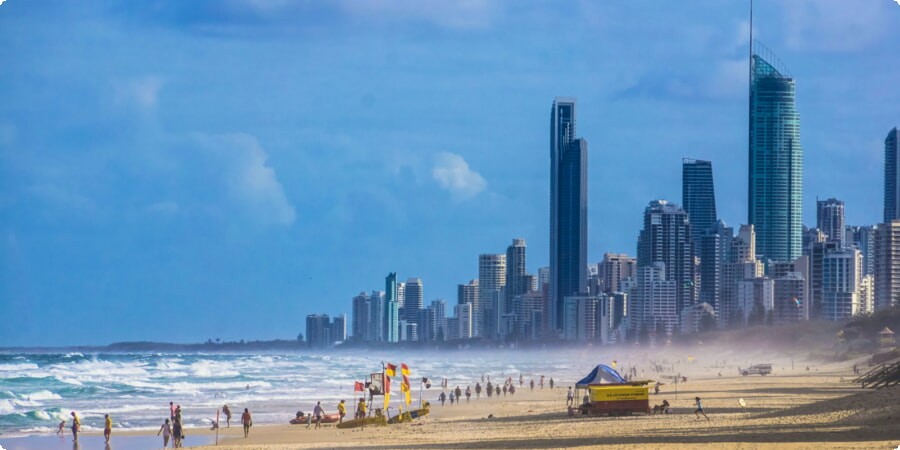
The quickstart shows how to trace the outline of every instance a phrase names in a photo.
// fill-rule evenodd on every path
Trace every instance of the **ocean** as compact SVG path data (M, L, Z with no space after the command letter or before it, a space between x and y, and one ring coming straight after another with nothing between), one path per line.
M598 363L609 363L610 358L595 350L488 350L429 352L417 351L404 354L373 351L336 351L331 354L176 354L154 353L118 354L0 354L0 445L12 447L6 439L21 436L52 435L63 418L70 425L69 411L76 411L82 420L84 430L102 430L103 414L111 414L115 429L143 429L156 431L169 414L169 401L182 405L184 422L188 428L209 427L221 405L228 404L233 412L233 422L238 422L243 408L249 408L257 424L285 424L300 410L308 413L319 400L329 413L334 411L339 400L344 399L352 404L354 381L364 381L372 372L380 372L382 362L410 365L413 397L418 400L422 376L432 379L432 388L421 393L425 400L436 401L442 377L448 379L450 387L473 385L484 375L495 382L509 376L518 381L519 373L524 375L526 389L532 377L537 383L541 375L561 381L571 382L585 375ZM393 382L394 403L400 398L397 380Z

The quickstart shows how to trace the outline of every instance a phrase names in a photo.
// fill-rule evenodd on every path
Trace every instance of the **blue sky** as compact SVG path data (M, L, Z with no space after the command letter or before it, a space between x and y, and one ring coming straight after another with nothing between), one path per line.
M8 0L0 5L0 286L0 345L59 345L118 341L292 338L303 330L305 314L349 312L350 298L362 290L381 289L387 272L424 279L426 302L439 297L455 303L455 286L477 276L477 254L503 252L514 236L527 239L530 272L548 263L549 109L554 96L578 97L578 133L589 141L589 261L598 262L606 251L634 253L644 206L655 197L680 203L680 158L712 159L720 216L732 226L746 221L746 161L748 8L746 2L582 1L257 1L44 2ZM805 223L814 223L815 198L835 196L846 201L848 224L869 224L881 220L883 140L889 129L900 124L900 7L893 0L761 1L757 1L753 33L783 60L796 79L805 158Z

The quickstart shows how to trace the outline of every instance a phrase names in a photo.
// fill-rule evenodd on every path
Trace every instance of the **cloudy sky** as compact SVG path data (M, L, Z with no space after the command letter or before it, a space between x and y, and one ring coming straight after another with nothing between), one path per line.
M270 339L296 337L307 313L349 313L350 298L362 290L382 289L385 274L424 278L426 303L438 297L455 303L455 285L477 277L477 254L502 252L515 236L527 239L530 272L548 263L549 109L554 96L578 97L578 134L589 141L589 260L597 262L605 251L634 253L644 205L656 197L680 203L680 165L682 156L713 160L720 217L733 226L746 221L748 6L744 1L458 1L285 1L277 0L68 2L8 0L0 4L0 313L0 345L48 345L140 340ZM872 224L881 218L883 140L889 129L900 124L900 7L892 0L757 0L753 34L781 58L796 79L805 159L805 223L813 223L816 196L845 199L849 224Z

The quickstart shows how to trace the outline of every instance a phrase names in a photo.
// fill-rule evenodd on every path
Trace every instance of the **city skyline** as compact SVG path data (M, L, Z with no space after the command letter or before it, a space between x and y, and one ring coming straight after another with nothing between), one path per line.
M746 5L692 4L685 9L653 3L662 24L683 24L666 43L653 38L627 39L642 34L641 5L568 6L544 19L534 18L554 9L538 2L501 20L494 6L449 7L439 15L414 7L377 11L386 22L371 24L330 48L297 44L287 37L318 35L306 14L345 30L360 25L360 10L325 7L312 13L296 6L274 13L246 5L221 12L171 3L160 11L92 5L82 9L8 2L0 6L0 37L11 43L0 55L20 63L1 69L10 82L0 86L0 144L4 259L0 314L22 318L15 330L0 331L3 344L59 345L145 339L183 341L296 336L307 314L348 314L349 299L362 290L379 289L387 272L424 280L424 306L439 297L452 303L457 286L477 277L477 255L502 253L513 237L529 242L527 274L549 264L546 104L560 94L579 98L579 135L590 141L587 263L598 264L606 252L635 255L643 208L654 198L679 203L680 161L685 157L713 161L718 216L735 229L746 221L747 28ZM898 42L900 10L890 1L849 8L839 3L757 4L754 34L786 60L797 83L797 109L803 113L804 179L803 225L815 226L815 197L844 200L847 225L869 225L882 221L884 134L900 123L900 94L882 88L900 75L888 42ZM84 35L64 52L48 41L11 39L30 30ZM147 50L148 63L125 56L154 39L184 47L183 53ZM77 18L103 22L124 44L105 46L110 36L87 31ZM549 41L503 46L503 36L522 36L531 25ZM419 39L460 61L459 71L413 44ZM232 64L231 54L273 69L266 76ZM300 50L313 64L305 65L281 59L287 49ZM166 324L144 325L162 310L179 312ZM104 62L91 67L87 51L100 48ZM127 37L130 23L140 23L147 36ZM480 66L492 76L476 80L464 75ZM365 39L392 26L397 29L372 44ZM803 7L817 11L821 25L805 18ZM574 28L558 33L558 24L577 17ZM484 59L501 48L508 63ZM849 58L852 68L831 64L835 57ZM372 82L359 85L361 71L375 74ZM55 331L38 326L43 321L60 324ZM495 112L477 108L484 101L496 106ZM869 24L862 34L851 24ZM301 25L284 26L299 15ZM271 315L284 317L267 327ZM196 64L187 55L204 54Z

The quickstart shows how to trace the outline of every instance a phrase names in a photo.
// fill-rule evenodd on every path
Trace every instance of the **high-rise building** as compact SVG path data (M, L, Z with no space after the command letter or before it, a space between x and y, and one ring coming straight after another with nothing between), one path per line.
M628 298L631 302L627 308L631 328L636 332L639 340L643 340L645 335L653 340L663 338L657 333L671 334L678 324L677 293L680 292L677 282L666 278L668 273L665 262L657 261L648 266L639 267L636 287Z
M597 314L599 303L598 297L586 295L575 295L564 298L563 337L567 341L588 342L596 341L598 337L597 328Z
M873 275L866 275L862 277L860 285L859 295L860 309L861 309L860 314L870 314L874 312L874 294L875 280Z
M809 302L809 310L810 318L816 319L824 317L824 282L825 278L824 269L825 258L831 253L840 251L838 243L827 241L815 242L811 243L808 251L809 265L809 287L810 291Z
M544 298L542 293L538 291L530 291L519 295L514 298L512 311L515 315L516 321L514 328L514 335L520 339L530 340L539 339L542 335L543 325L541 321L544 308L543 302Z
M417 323L420 316L420 312L424 307L424 290L421 278L409 278L405 284L404 295L404 302L400 312L400 318L408 323Z
M608 293L621 291L620 284L623 279L636 277L637 271L637 262L636 258L623 254L605 253L603 259L598 265L598 275L601 285L601 290Z
M531 287L531 281L526 271L526 247L524 239L513 239L512 244L507 248L506 259L506 287L505 292L506 298L505 311L511 311L512 299L516 296L523 294L529 291Z
M898 128L894 127L889 132L885 140L884 163L884 171L885 175L884 186L884 222L887 223L900 218L900 138Z
M448 334L446 310L446 301L441 299L437 299L432 301L428 309L430 310L429 319L433 321L430 326L433 341L434 340L442 341L447 339Z
M699 301L707 304L717 311L719 303L725 292L724 288L726 265L731 262L731 256L732 242L734 238L733 229L726 226L724 222L720 220L715 225L708 228L694 244L699 246L700 262L700 277Z
M474 303L459 303L454 308L454 313L457 319L458 327L457 335L459 339L468 339L474 337L472 330L473 330L473 318L474 316L473 311Z
M783 324L798 321L803 318L803 307L802 303L805 296L804 292L806 284L804 279L801 273L792 271L774 279L774 324Z
M474 306L474 326L473 331L476 337L494 338L499 330L496 325L503 312L497 310L502 307L501 295L506 283L507 275L506 254L480 254L479 258L478 301Z
M330 327L330 336L333 342L342 342L347 340L347 319L346 314L340 314L332 319Z
M769 322L769 317L774 314L774 291L775 283L771 278L765 277L757 277L759 278L747 279L738 282L737 297L739 308L742 314L744 324L755 325L760 325Z
M835 321L849 318L860 313L860 294L862 259L859 250L853 249L839 249L826 253L822 265L823 279L822 284L822 318Z
M385 283L385 292L384 321L383 330L385 342L399 342L399 303L398 296L397 277L396 273L392 272L386 276Z
M355 341L368 341L370 336L369 327L370 320L369 315L370 311L369 298L365 292L362 292L352 299L352 336Z
M320 315L316 314L311 314L306 317L306 330L307 346L314 348L321 348L331 346L334 340L331 334L331 321L327 314Z
M469 303L473 304L477 304L479 287L478 280L474 279L467 284L462 284L458 285L457 300L457 304Z
M684 307L695 303L694 292L695 270L691 226L686 210L664 200L653 200L645 210L643 227L638 238L638 247L637 264L638 268L650 266L657 262L665 263L665 280L674 281L677 285L675 312L680 312Z
M719 327L724 328L730 325L735 325L743 322L744 318L741 314L741 306L738 300L738 283L744 280L762 277L764 270L762 262L757 259L755 251L756 244L755 231L753 225L741 225L737 236L732 239L728 265L727 263L723 272L722 292L721 297L715 304L716 313Z
M554 99L551 114L550 141L551 171L550 222L550 280L551 325L558 334L563 328L562 318L564 297L583 292L587 286L587 156L588 148L586 140L576 138L576 102L574 98L559 98Z
M803 154L800 138L800 117L795 105L795 82L780 60L764 48L753 50L751 57L749 133L749 189L748 220L755 228L757 243L756 251L764 260L781 261L792 261L801 255Z
M876 311L889 308L900 303L900 218L880 225L876 228L875 235L875 303L874 307Z
M839 247L844 247L845 227L844 202L833 198L825 200L817 200L817 226L826 236L826 241L837 243Z
M385 320L386 313L385 309L386 305L384 300L385 294L380 291L372 291L368 299L369 313L369 322L368 329L369 335L367 340L373 342L383 342L386 336L385 329Z
M875 226L847 226L845 236L845 245L857 248L862 253L863 263L863 275L874 275L875 247L874 241L875 237Z
M712 165L710 161L706 161L684 158L682 176L682 206L689 216L692 229L692 237L695 243L699 243L701 236L712 228L718 220L717 215L713 180ZM694 249L699 252L699 246Z

